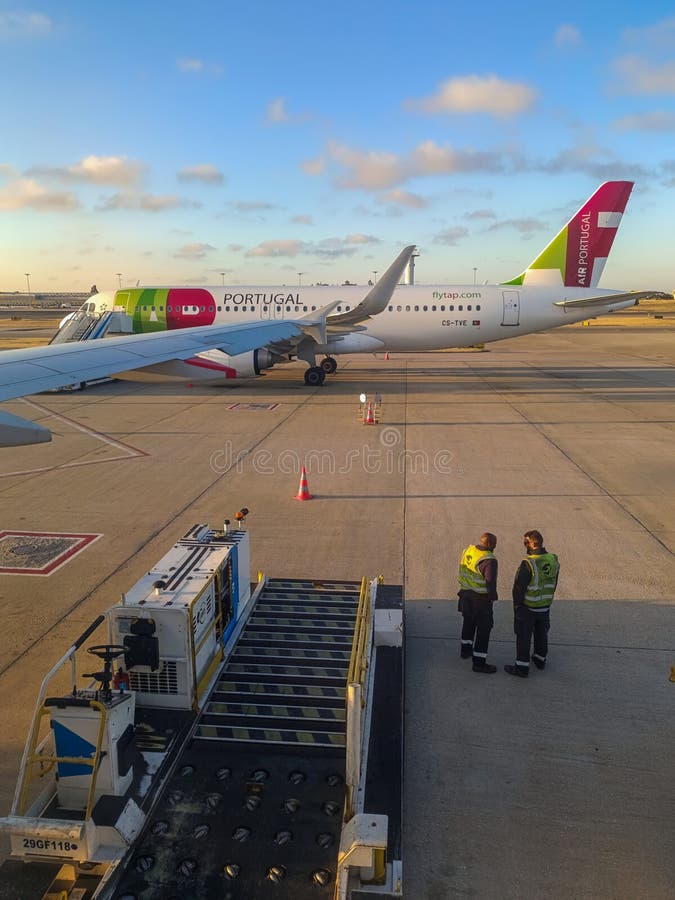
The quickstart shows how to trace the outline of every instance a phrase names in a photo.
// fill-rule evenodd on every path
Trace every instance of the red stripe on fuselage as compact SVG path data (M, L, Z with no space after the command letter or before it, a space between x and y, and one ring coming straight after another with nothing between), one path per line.
M237 378L237 373L236 369L208 360L198 357L193 357L188 359L184 360L185 363L196 367L216 371L222 374L227 378Z

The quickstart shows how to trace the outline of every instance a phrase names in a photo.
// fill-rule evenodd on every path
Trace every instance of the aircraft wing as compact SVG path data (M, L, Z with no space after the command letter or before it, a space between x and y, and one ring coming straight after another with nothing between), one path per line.
M594 297L555 301L554 305L563 309L582 310L587 307L591 310L595 308L613 305L617 303L625 303L632 300L636 304L643 299L661 299L668 300L672 299L672 295L667 293L652 291L631 291L633 292L616 293Z
M309 338L319 345L326 345L328 335L334 339L353 332L364 330L360 323L382 312L389 302L416 248L416 245L409 245L398 255L379 280L354 309L341 314L333 315L333 310L344 302L339 300L334 300L317 310L305 314L296 320L302 333L288 340L278 340L267 345L268 349L284 357L297 352L298 344Z
M258 322L217 326L212 325L112 338L101 341L76 342L0 352L0 402L77 382L93 380L175 359L186 359L217 346L232 356L303 333L298 322L281 320L272 322ZM0 413L0 446L49 441L52 437L47 429L6 413Z
M410 245L401 252L378 281L355 308L347 312L329 317L328 325L354 325L382 312L389 302L416 248L416 245Z

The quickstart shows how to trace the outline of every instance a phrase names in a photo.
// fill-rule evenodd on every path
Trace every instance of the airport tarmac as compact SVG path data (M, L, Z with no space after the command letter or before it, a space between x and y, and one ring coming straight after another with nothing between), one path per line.
M658 328L570 328L503 341L479 352L347 357L324 388L305 388L298 365L277 368L263 378L231 388L106 384L81 393L45 394L6 404L7 410L42 421L56 433L52 444L0 450L1 530L96 536L50 576L0 574L0 701L4 713L0 745L0 811L7 813L37 689L45 672L99 612L114 602L195 522L220 523L244 505L251 510L252 568L276 576L355 578L383 574L386 581L406 586L406 691L404 859L404 894L413 900L551 898L667 899L675 896L674 684L668 678L675 659L675 328ZM522 532L537 527L561 561L560 583L552 615L550 665L524 682L501 671L514 657L510 585L522 553ZM501 669L495 676L476 675L460 657L456 573L460 551L486 529L497 533L501 586L489 656ZM365 427L357 417L359 393L383 395L380 424ZM312 502L295 501L302 464L306 464Z

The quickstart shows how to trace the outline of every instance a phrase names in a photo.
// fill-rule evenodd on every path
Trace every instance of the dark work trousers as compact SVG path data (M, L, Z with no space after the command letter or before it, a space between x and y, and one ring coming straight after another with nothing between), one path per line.
M531 642L534 635L533 654L541 663L545 663L548 649L548 634L550 627L550 610L534 611L521 605L514 608L514 630L516 637L516 665L529 667Z
M493 626L493 603L486 596L467 591L462 593L460 604L463 620L463 625L461 635L461 642L463 646L471 642L473 646L473 660L481 663L486 661L490 634Z

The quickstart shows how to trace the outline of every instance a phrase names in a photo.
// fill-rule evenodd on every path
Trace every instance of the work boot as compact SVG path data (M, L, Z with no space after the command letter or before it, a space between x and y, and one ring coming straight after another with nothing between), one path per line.
M529 669L523 666L513 665L504 665L504 671L508 674L522 678L527 678L529 674Z
M472 668L474 672L489 674L494 674L497 670L497 666L485 663L478 663L474 661Z
M543 660L533 654L530 659L539 670L544 670L546 666L546 660Z
M460 655L462 659L471 658L473 653L473 649L471 645L461 645Z

